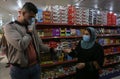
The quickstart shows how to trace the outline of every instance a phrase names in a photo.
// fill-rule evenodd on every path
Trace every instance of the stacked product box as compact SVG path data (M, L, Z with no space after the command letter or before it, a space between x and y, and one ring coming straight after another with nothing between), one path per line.
M64 6L60 6L60 23L65 24L69 23L68 22L68 7Z
M99 28L100 29L96 29L96 33L99 34L120 34L120 29L119 28L117 29L111 29Z
M89 9L83 8L82 13L82 25L89 25Z
M116 47L111 47L104 49L104 54L107 55L118 53L120 53L120 46Z
M64 75L68 75L73 72L75 72L76 67L73 65L68 65L67 67L65 66L66 67L60 66L59 66L53 69L49 70L45 69L43 73L42 71L41 78L42 79L52 79L59 78L59 76Z
M53 28L52 31L52 36L60 36L60 28Z
M53 6L51 7L52 15L52 23L60 23L60 16L61 18L60 13L60 6L56 5L57 6Z
M76 14L75 16L76 12L75 7L71 5L71 6L68 7L68 24L75 24L75 20Z
M102 17L101 15L102 21L102 25L107 25L107 12L105 11L101 11L101 13Z
M120 39L114 39L104 38L100 38L99 40L98 38L98 43L102 45L106 45L113 44L119 44L120 43Z
M99 79L109 79L116 76L115 75L117 76L120 75L120 74L117 73L120 73L120 65L116 65L118 66L106 68L99 71L100 75L101 78Z
M82 12L83 8L81 7L76 7L76 17L75 24L77 24L82 25Z
M102 15L101 14L97 14L96 19L96 25L102 25Z
M111 64L115 63L119 63L120 61L120 56L119 55L117 56L105 57L104 60L104 64L105 66Z
M43 11L43 22L46 23L51 23L51 12L49 11Z
M116 25L116 17L115 13L110 12L108 13L107 14L107 25Z

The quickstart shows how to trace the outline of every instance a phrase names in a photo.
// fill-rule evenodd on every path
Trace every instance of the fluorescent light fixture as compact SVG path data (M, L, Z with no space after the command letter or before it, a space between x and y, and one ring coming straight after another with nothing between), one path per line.
M113 13L111 10L109 13Z
M9 14L10 17L12 14Z
M22 1L21 0L17 0L17 5L18 3L19 8L22 8Z
M111 11L113 11L113 7L112 6L108 9Z
M94 8L97 9L98 7L97 3L96 5L95 3Z
M77 3L74 5L78 6L81 4Z
M101 11L97 10L97 14L100 14L100 12Z
M114 13L115 16L118 16L116 15L118 14Z

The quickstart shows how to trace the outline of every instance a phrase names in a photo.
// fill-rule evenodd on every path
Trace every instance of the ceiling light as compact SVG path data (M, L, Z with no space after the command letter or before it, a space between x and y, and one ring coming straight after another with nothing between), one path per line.
M100 11L98 9L97 14L100 14Z
M94 8L97 9L98 7L97 3L96 5L95 3Z
M113 13L111 10L109 13Z
M79 3L74 4L77 6L79 6Z
M9 14L10 17L12 14Z
M113 7L109 7L111 8L108 10L113 11Z
M114 13L115 16L118 14Z
M22 8L22 1L21 0L17 0L17 5L18 3L19 8Z

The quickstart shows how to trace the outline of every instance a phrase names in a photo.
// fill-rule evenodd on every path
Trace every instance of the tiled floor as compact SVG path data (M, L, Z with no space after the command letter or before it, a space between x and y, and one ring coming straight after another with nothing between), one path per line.
M0 79L10 79L9 74L9 68L4 67L6 66L7 59L6 58L6 57L0 61ZM1 58L1 57L0 56L0 58Z
M1 60L0 61L0 79L10 79L9 72L9 68L5 68L5 67L7 60L6 58L5 58ZM120 79L120 75L119 77L111 78L114 79ZM1 59L1 56L0 58Z
M116 77L111 79L120 79L120 76Z

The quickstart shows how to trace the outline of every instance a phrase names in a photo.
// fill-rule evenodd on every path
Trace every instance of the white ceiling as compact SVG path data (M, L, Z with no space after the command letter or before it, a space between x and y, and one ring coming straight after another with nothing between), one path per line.
M81 1L80 6L84 7L93 8L97 7L102 9L105 10L109 10L111 6L111 9L113 9L113 12L118 13L120 13L120 0L21 0L23 5L25 2L33 2L38 8L42 8L46 6L47 5L62 5L73 4L73 3ZM0 16L2 16L5 21L5 22L10 20L11 16L8 14L12 14L16 16L17 16L17 12L19 8L18 3L17 5L17 0L0 0Z

